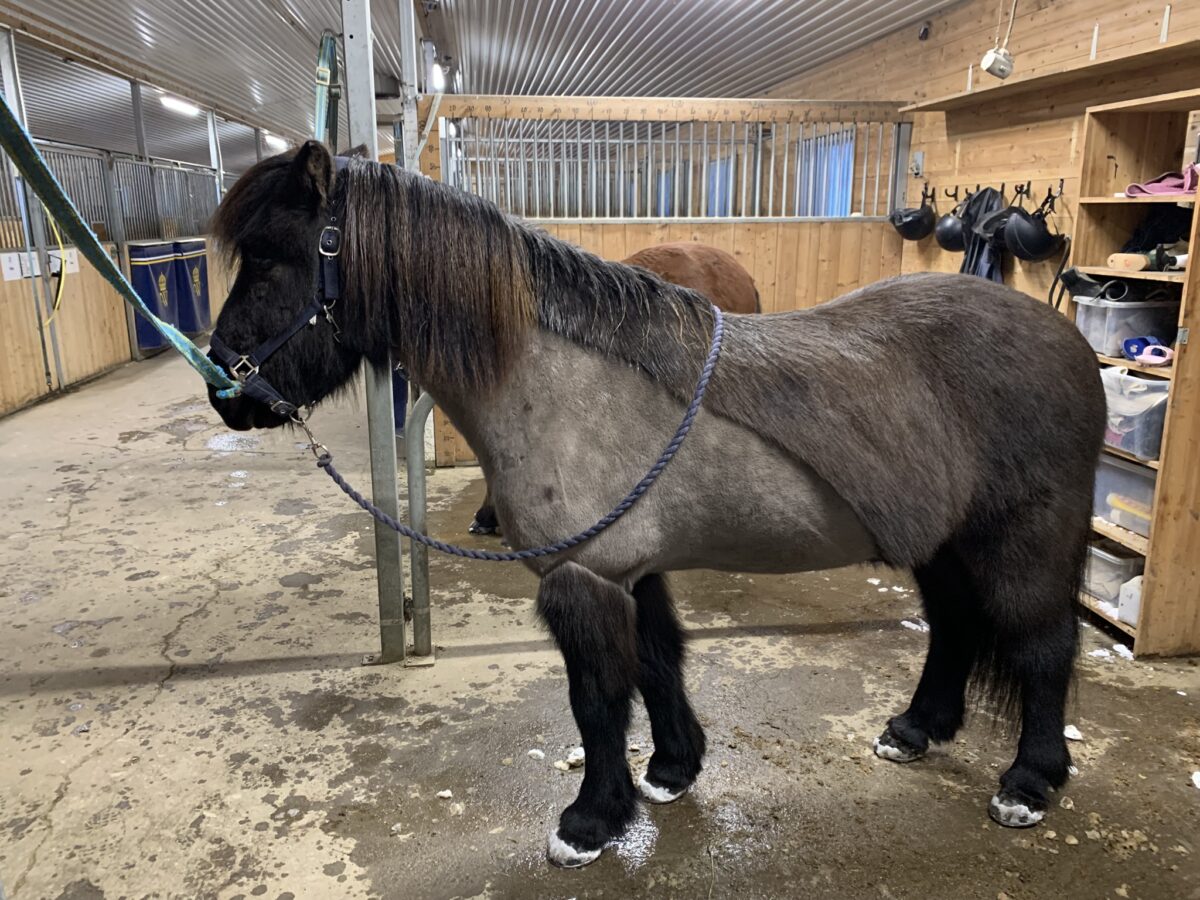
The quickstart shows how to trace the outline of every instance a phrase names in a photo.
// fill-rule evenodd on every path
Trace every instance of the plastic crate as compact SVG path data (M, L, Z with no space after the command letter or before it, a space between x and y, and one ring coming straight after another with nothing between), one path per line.
M1104 355L1121 357L1124 340L1135 337L1152 336L1169 343L1173 342L1176 334L1180 305L1178 300L1123 302L1083 297L1072 297L1077 306L1075 324L1096 352Z
M1094 493L1094 514L1118 526L1149 538L1152 507L1156 480L1154 470L1112 456L1102 455L1097 471Z
M1095 598L1114 604L1119 603L1122 586L1144 570L1145 561L1143 557L1107 539L1103 539L1089 544L1084 579L1084 589Z
M1144 378L1129 374L1124 368L1113 367L1101 370L1101 377L1105 388L1108 416L1104 441L1107 445L1125 451L1145 460L1153 460L1159 458L1170 384L1167 380Z

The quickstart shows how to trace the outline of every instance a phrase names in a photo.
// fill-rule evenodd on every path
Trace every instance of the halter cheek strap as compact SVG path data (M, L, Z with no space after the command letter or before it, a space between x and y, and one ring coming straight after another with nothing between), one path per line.
M273 412L285 418L295 417L299 407L286 399L258 370L276 352L305 327L316 325L322 317L333 327L335 341L341 336L331 311L340 298L340 273L339 258L342 247L342 232L332 211L318 238L319 268L314 297L289 325L247 354L238 354L215 333L210 337L210 349L241 386L242 393L267 406ZM350 162L346 157L335 157L335 181Z

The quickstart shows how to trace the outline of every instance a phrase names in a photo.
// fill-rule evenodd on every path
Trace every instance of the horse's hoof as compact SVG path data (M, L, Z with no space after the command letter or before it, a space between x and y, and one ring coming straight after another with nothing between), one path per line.
M646 801L656 804L667 804L673 802L687 792L688 788L686 787L677 791L650 782L644 773L638 779L638 788L641 795Z
M1045 810L1033 808L1026 802L1007 792L1003 791L991 798L988 809L989 815L994 821L1003 826L1013 828L1028 828L1037 824L1045 817Z
M875 739L873 745L874 753L880 758L899 763L906 763L914 761L924 756L927 751L910 743L898 735L889 723L884 733Z
M490 526L481 524L478 520L474 520L469 527L469 533L479 535L489 535L497 533L498 529L496 526Z
M563 868L580 868L593 862L601 855L603 847L593 850L579 850L561 838L560 839L557 829L549 833L547 844L547 855L550 862L556 866Z

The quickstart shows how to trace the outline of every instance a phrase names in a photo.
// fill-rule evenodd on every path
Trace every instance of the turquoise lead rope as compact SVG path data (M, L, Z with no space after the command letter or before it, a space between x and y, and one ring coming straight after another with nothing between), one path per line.
M62 231L107 282L155 328L224 399L240 394L240 386L219 366L214 363L191 341L173 326L154 315L121 271L82 217L35 146L30 135L16 118L5 100L0 97L0 144L12 160L30 188L39 196Z

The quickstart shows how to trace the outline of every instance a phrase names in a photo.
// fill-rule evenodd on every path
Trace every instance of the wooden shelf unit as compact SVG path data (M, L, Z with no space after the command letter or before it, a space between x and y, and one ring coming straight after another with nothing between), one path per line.
M1086 592L1081 592L1079 599L1081 604L1107 622L1136 640L1137 628L1121 620L1110 612L1108 607L1113 606Z
M1097 354L1098 361L1104 365L1125 367L1133 372L1158 378L1169 379L1173 377L1174 365L1159 366L1161 367L1144 366L1133 361L1101 354Z
M1078 202L1085 205L1094 204L1163 204L1170 203L1183 205L1194 204L1196 195L1192 195L1174 195L1170 196L1162 195L1127 197L1122 195L1091 197L1081 197Z
M1159 460L1151 464L1107 447L1107 453L1157 470L1149 539L1097 517L1092 520L1093 532L1146 557L1139 620L1135 628L1114 618L1096 599L1082 594L1081 604L1131 636L1138 656L1184 655L1200 652L1200 467L1195 463L1200 440L1200 277L1192 277L1192 270L1176 273L1123 273L1104 266L1110 253L1116 252L1156 203L1180 202L1180 198L1121 198L1112 196L1129 184L1182 168L1189 111L1200 110L1200 89L1088 108L1084 123L1079 191L1084 200L1079 206L1073 254L1080 269L1095 276L1133 278L1179 284L1182 298L1178 327L1193 336L1190 342L1175 341L1175 357L1171 367L1144 367L1122 359L1098 355L1097 364L1123 366L1143 376L1169 380L1167 414ZM1194 247L1200 235L1194 202L1184 204L1192 215L1190 242Z
M1115 278L1123 278L1181 284L1186 281L1187 271L1138 271L1108 268L1101 266L1076 266L1079 270L1090 275L1108 279Z
M1050 67L1025 75L1018 70L1015 78L1001 82L979 70L974 77L983 85L972 90L923 101L900 108L902 113L925 112L945 112L971 108L1021 95L1036 92L1044 97L1054 89L1076 85L1082 80L1118 80L1133 73L1154 69L1161 71L1176 64L1193 61L1200 52L1200 40L1185 40L1160 45L1151 49L1122 54L1106 59Z

